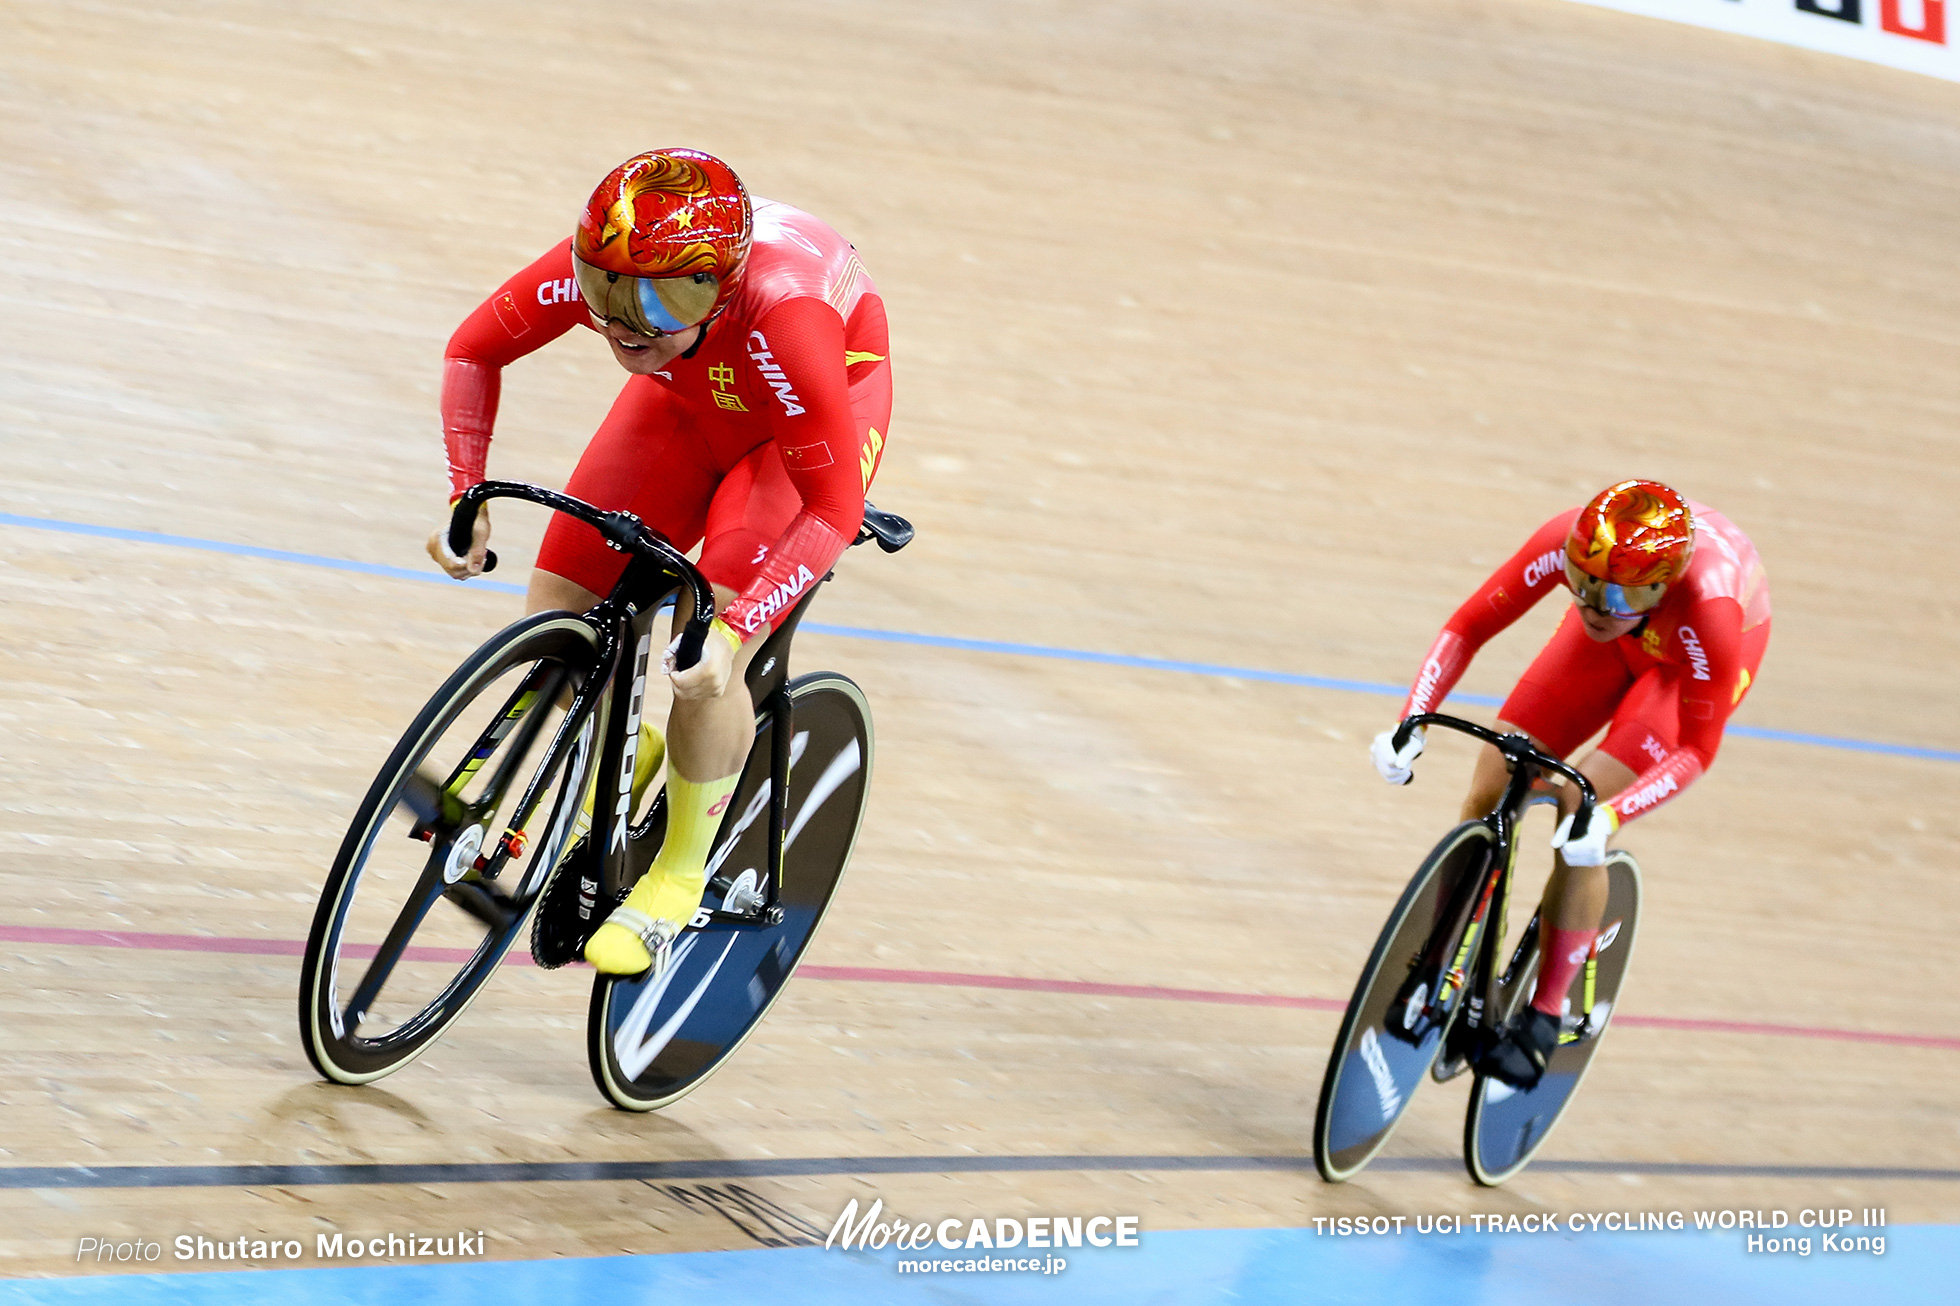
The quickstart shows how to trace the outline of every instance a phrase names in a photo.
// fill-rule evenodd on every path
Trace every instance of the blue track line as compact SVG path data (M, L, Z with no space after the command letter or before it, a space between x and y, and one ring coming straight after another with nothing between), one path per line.
M465 584L433 571L340 559L283 550L146 531L0 513L0 524L148 544L155 544L400 579L454 585ZM523 594L525 586L479 578L473 583L478 587L498 592Z
M863 639L987 653L1087 662L1105 665L1237 679L1400 698L1407 688L1394 685L1270 670L988 640L862 628L807 622L802 628L813 632ZM1485 695L1452 694L1455 701L1486 706L1500 706L1502 699Z
M1407 691L1404 686L1263 669L999 641L808 622L803 629L832 636L1001 655L1071 661L1398 698ZM461 583L430 570L406 568L198 538L26 516L0 512L0 524L141 543L154 544L449 586L464 584L499 593L524 594L525 586L481 578ZM1960 751L1732 724L1725 731L1731 736L1922 760L1960 762ZM1488 695L1452 693L1452 702L1489 707L1501 706L1502 699Z

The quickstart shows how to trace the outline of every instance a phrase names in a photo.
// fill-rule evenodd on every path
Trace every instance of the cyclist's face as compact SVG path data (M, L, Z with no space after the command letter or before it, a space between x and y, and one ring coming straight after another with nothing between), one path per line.
M693 327L670 335L651 337L638 334L616 320L600 325L616 359L626 371L639 375L648 375L663 369L698 340L703 327Z
M1608 614L1574 600L1574 604L1587 635L1596 642L1609 642L1628 634L1640 624L1643 616L1619 617Z

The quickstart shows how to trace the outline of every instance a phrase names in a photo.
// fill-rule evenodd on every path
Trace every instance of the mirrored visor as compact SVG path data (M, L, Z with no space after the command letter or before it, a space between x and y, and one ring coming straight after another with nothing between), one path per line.
M1625 587L1594 577L1579 569L1568 557L1565 566L1568 585L1579 604L1616 618L1631 619L1650 611L1662 600L1668 588L1666 583Z
M634 277L601 270L574 256L574 269L580 292L589 310L604 321L616 321L637 333L651 337L670 335L700 324L712 313L719 290L718 278L706 272L667 278Z

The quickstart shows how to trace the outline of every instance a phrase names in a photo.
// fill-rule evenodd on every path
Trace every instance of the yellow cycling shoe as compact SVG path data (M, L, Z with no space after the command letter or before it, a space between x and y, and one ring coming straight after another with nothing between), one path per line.
M652 970L656 978L667 969L671 956L671 945L679 930L670 920L650 918L623 905L618 907L587 943L584 951L585 959L603 974L632 976Z
M665 873L657 864L647 872L589 940L584 951L585 959L603 974L636 975L652 969L656 976L667 967L672 943L692 919L703 898L705 874L692 878Z

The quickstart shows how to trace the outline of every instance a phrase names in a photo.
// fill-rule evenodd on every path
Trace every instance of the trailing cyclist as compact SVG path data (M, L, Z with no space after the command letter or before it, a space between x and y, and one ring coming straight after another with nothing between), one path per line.
M1435 710L1479 649L1564 581L1574 604L1500 709L1497 729L1525 734L1544 752L1566 758L1604 727L1606 737L1578 766L1602 798L1583 839L1569 837L1580 799L1575 786L1562 787L1554 869L1544 898L1538 981L1533 1001L1493 1050L1485 1072L1517 1085L1535 1084L1559 1038L1564 997L1594 943L1607 899L1606 842L1616 829L1676 796L1713 764L1727 721L1757 676L1770 634L1771 612L1767 578L1751 541L1728 519L1657 482L1629 479L1547 522L1458 609L1431 645L1400 718ZM1502 753L1488 744L1481 751L1462 810L1465 820L1483 815L1500 799L1508 772ZM1424 742L1418 729L1398 753L1390 730L1374 739L1371 756L1384 780L1405 785Z
M696 666L676 671L671 646L664 666L675 696L666 737L668 814L665 841L651 868L587 944L585 955L602 973L633 974L665 965L670 946L702 902L707 857L753 737L754 707L743 684L747 664L777 621L822 578L859 531L866 494L881 462L891 409L888 333L883 303L852 246L822 221L787 205L751 196L725 162L696 150L662 149L635 156L609 174L594 192L569 243L558 243L492 294L455 332L445 358L441 405L453 504L484 475L504 367L581 325L601 333L629 378L572 474L566 492L607 510L628 509L682 550L701 545L698 567L712 584L718 616ZM529 586L526 612L588 609L615 584L626 562L592 527L560 514L547 530ZM452 577L467 578L484 570L490 527L486 505L466 557L450 552L444 526L430 536L429 553ZM660 765L662 739L643 725L635 756L634 800Z

